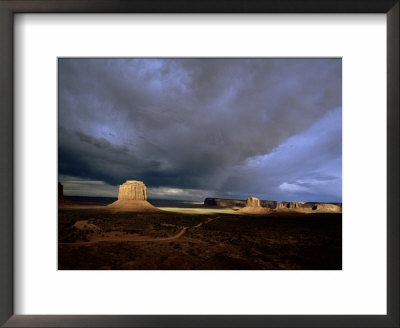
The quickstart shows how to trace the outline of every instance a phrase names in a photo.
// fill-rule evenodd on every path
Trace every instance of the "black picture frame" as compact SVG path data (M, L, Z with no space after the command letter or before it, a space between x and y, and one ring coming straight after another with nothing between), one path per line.
M399 0L196 0L10 0L0 0L0 186L0 323L6 327L399 327L399 142ZM13 298L13 200L13 38L13 19L15 13L385 13L387 17L387 315L258 315L246 316L214 315L210 316L202 315L123 315L111 316L93 315L14 315Z

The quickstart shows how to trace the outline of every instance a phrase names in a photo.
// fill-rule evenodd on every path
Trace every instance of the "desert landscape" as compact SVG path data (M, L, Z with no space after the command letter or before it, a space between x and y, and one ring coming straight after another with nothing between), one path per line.
M58 62L58 245L58 270L342 270L342 61L340 57L324 58L198 57L91 58L59 57Z
M59 270L269 270L341 270L342 242L341 204L333 204L262 201L250 196L247 200L206 199L203 204L169 202L168 206L154 206L147 201L145 184L137 181L128 181L120 186L118 200L108 204L103 198L99 204L96 198L83 198L72 200L63 196L61 184L59 187L58 264Z

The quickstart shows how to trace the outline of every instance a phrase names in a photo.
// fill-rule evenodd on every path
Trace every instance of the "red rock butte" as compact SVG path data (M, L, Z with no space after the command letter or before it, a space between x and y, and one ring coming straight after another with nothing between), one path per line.
M110 210L121 212L159 212L160 210L155 207L148 202L147 201L147 189L145 185L142 181L128 180L119 187L118 200L111 204L107 206Z
M118 200L147 200L147 189L145 185L142 181L128 180L126 182L121 185L120 185L119 189Z
M263 215L268 214L272 211L268 208L262 207L259 199L255 197L248 197L246 201L246 206L239 210L238 212L245 214L254 214Z

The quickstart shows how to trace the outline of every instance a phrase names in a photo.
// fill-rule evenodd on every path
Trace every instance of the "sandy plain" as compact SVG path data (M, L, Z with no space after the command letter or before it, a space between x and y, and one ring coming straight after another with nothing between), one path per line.
M342 266L342 213L300 213L288 211L270 213L266 215L253 215L239 212L231 209L205 208L200 205L191 208L168 206L159 206L160 212L151 213L113 212L105 210L105 206L85 205L59 209L58 226L58 266L60 270L244 270L340 270Z

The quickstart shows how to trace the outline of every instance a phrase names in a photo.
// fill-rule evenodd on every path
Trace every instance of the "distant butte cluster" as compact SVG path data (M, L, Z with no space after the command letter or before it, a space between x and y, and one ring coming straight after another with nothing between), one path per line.
M260 200L255 197L248 197L247 200L224 199L220 198L205 198L204 205L209 207L230 208L238 210L239 213L254 214L267 214L273 211L294 211L306 213L311 212L338 213L342 213L342 205L340 204L313 202L283 202L277 203L276 201Z

